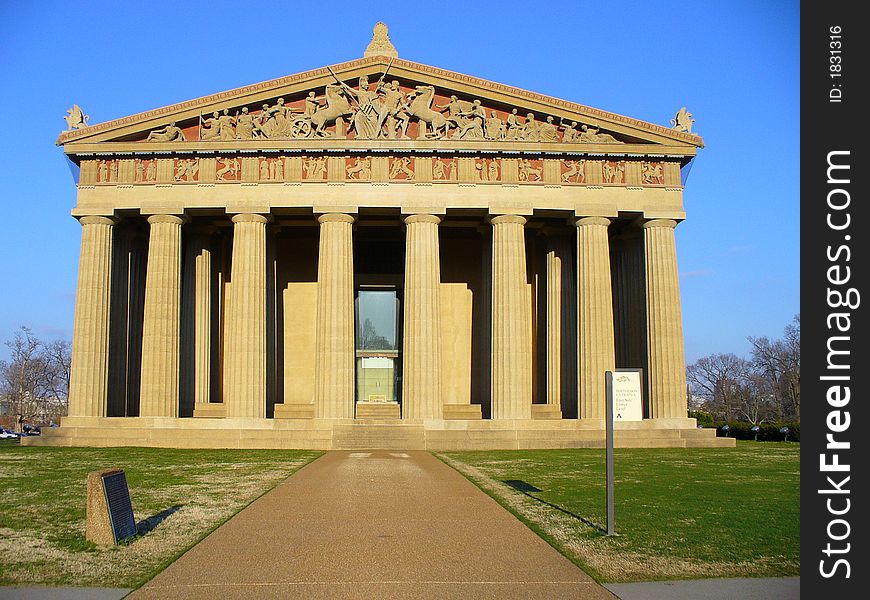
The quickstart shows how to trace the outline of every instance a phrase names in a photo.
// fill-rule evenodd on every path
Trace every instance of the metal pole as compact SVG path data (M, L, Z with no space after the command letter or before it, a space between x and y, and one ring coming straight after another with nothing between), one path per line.
M614 413L613 390L613 372L607 370L606 375L606 499L607 521L607 536L615 536L614 521Z

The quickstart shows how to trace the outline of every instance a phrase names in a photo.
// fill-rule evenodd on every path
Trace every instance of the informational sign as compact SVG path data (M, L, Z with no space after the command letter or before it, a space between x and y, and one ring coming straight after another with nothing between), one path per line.
M104 491L110 522L116 543L137 533L137 529L128 488L124 471L117 471L102 477Z
M618 369L611 374L612 380L611 393L613 394L614 422L629 421L643 421L642 369Z

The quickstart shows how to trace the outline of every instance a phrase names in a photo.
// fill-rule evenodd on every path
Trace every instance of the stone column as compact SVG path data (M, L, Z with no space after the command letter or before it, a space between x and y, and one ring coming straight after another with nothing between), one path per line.
M209 404L211 397L212 296L212 266L211 233L209 229L192 232L186 250L190 281L189 289L192 296L190 309L192 324L187 328L192 334L191 391L194 408L202 404Z
M142 360L139 415L143 417L179 417L180 365L181 293L181 227L185 219L175 215L153 215L148 218L150 229L146 275L143 329Z
M234 225L231 266L232 296L227 317L227 344L225 352L225 363L226 375L224 393L224 401L227 418L265 418L266 402L266 335L266 228L269 218L259 214L238 214L231 217Z
M600 217L585 217L577 220L578 328L578 409L580 419L605 419L605 372L615 368L614 332L610 260L608 233L609 219Z
M71 361L69 401L69 416L106 417L108 397L108 372L112 246L114 219L100 216L81 217L82 235Z
M547 396L547 404L561 406L562 392L565 386L562 375L562 366L563 344L562 340L564 308L562 304L563 287L569 283L563 276L570 256L569 237L560 231L547 230L546 279L546 324Z
M318 269L315 374L315 417L320 418L354 418L354 372L355 360L354 327L353 252L352 227L354 219L350 214L328 213L319 216L320 231Z
M407 419L441 419L443 415L443 404L441 378L441 335L439 291L440 285L440 258L438 225L442 219L431 214L417 214L406 217L406 254L404 300L403 405L403 417Z
M524 225L527 219L517 215L501 215L493 218L492 267L492 419L530 419L532 398L531 316L527 284Z
M646 274L648 376L650 397L650 418L687 418L686 381L681 309L674 229L677 222L667 219L654 219L643 224Z

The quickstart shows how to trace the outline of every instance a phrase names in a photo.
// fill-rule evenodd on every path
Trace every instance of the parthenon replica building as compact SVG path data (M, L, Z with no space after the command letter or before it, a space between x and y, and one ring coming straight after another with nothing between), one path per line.
M79 107L68 110L68 128L57 141L77 170L77 203L72 212L82 229L68 418L30 444L219 447L452 449L601 446L604 442L605 372L639 368L643 375L643 419L617 422L617 446L703 446L725 443L688 418L675 228L684 217L682 175L704 142L692 130L691 114L682 109L670 125L657 125L399 58L380 22L364 57L91 126Z

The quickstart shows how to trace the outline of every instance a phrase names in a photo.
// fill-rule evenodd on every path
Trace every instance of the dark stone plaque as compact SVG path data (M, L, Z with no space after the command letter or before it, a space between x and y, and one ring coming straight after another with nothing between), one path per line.
M137 533L137 528L133 513L131 501L124 471L118 471L106 475L102 478L107 507L113 533L116 543Z

